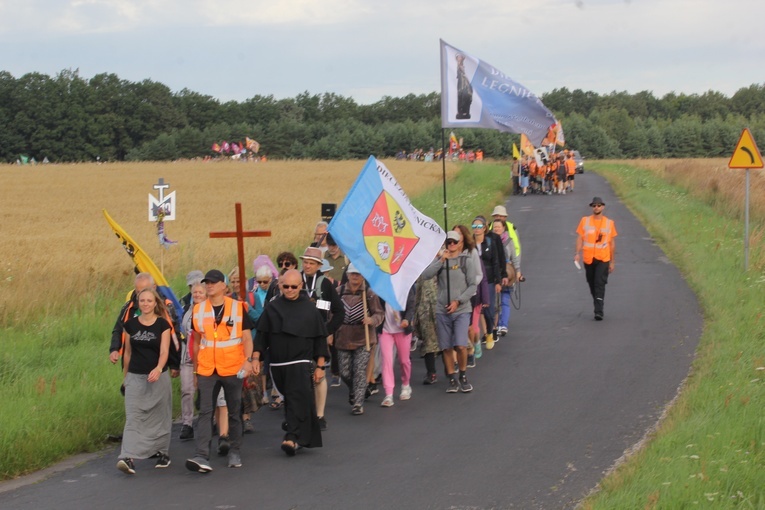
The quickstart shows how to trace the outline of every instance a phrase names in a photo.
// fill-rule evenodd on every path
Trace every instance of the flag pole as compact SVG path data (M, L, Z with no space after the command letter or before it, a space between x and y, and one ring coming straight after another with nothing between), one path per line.
M444 228L448 231L447 204L447 197L446 174L446 159L445 136L445 128L442 128L442 172L443 194L444 225Z
M447 232L450 230L448 226L447 205L447 196L446 173L445 143L445 128L442 128L442 171L443 193L444 224L444 228ZM450 286L448 266L445 258L443 262L446 270L446 281L447 301L451 303L450 290Z
M364 279L362 286L363 315L363 318L366 319L368 315L367 313L368 307L367 301L366 284L366 280ZM368 353L371 349L370 342L368 325L364 323L365 340L366 342L365 349Z

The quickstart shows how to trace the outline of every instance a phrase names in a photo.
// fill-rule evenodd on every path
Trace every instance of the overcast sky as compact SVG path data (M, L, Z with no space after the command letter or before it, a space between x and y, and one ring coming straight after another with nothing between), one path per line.
M306 91L314 95L330 91L368 105L384 97L440 91L439 39L492 65L539 95L561 87L599 92L649 90L659 97L671 91L690 94L714 90L729 96L742 87L765 82L765 38L760 33L765 13L764 0L243 0L0 0L0 68L17 78L32 71L53 76L64 69L77 69L86 80L99 73L113 73L128 81L153 80L167 85L174 93L185 88L226 101L242 101L255 95L271 95L280 100Z

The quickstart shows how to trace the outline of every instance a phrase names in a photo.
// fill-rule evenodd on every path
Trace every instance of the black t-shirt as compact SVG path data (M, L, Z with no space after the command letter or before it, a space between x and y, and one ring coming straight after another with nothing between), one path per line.
M170 325L163 317L158 317L152 325L146 326L141 323L137 316L128 320L124 325L124 330L128 334L131 347L131 354L128 372L136 374L148 374L158 365L159 359L162 333L166 330L172 329ZM163 370L167 370L167 365Z

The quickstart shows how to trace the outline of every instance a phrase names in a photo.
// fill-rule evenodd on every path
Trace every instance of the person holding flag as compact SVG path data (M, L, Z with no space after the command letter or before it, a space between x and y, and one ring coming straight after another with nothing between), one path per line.
M334 340L337 351L341 379L349 387L349 403L352 407L352 415L360 415L364 413L363 405L367 386L367 369L370 359L371 350L377 342L377 328L382 325L385 318L385 312L378 297L371 289L367 289L365 279L351 261L347 269L348 282L340 287L339 292L344 311L342 323L336 331Z
M472 309L471 298L476 292L480 269L476 260L469 251L464 249L465 244L462 234L457 230L448 231L446 242L446 249L424 270L422 277L427 279L437 276L438 290L436 316L436 330L448 381L447 393L470 392L473 388L466 378L468 351L468 331ZM455 372L453 360L456 351L459 373L459 380Z

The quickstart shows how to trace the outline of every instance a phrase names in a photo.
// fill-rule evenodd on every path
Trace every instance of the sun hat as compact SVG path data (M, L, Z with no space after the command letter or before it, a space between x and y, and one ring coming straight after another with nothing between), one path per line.
M602 198L595 196L597 197L594 197L589 205L592 206L597 205L601 205L605 206L605 202L602 199Z
M334 268L329 262L327 259L322 259L322 266L318 269L323 273L333 270Z
M186 280L188 287L196 283L200 283L204 277L204 273L199 270L191 270L186 276Z
M492 213L492 216L500 215L501 216L508 216L507 211L505 207L501 205L497 205L494 209Z
M301 259L306 260L311 260L316 262L322 265L323 259L322 254L323 256L322 250L316 247L309 247L305 249L304 254L300 256Z

